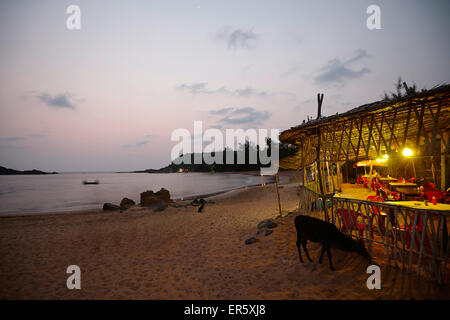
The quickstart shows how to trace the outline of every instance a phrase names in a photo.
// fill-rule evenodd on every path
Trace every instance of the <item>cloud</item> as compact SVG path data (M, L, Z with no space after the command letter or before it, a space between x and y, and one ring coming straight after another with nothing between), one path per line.
M227 113L232 110L234 109L232 108L221 108L223 109L213 110L212 110L208 112L212 115L221 115Z
M208 128L222 130L225 128L221 125L218 124L214 125L213 125Z
M239 29L224 28L216 34L216 38L226 43L228 47L233 49L244 48L249 49L254 47L256 41L259 37L259 34L254 33L252 29L246 31Z
M22 140L26 140L26 138L24 137L10 137L6 138L0 138L0 142L13 142Z
M135 143L122 144L124 145L120 146L123 148L140 147L145 145L149 143L152 137L153 139L154 135L150 134L147 135L145 135L143 140L139 141Z
M8 137L4 138L0 138L0 142L9 142L24 141L30 139L41 138L44 136L41 134L29 134L31 135L20 136Z
M263 121L267 120L271 117L271 113L267 111L259 111L251 107L243 107L239 108L225 108L214 111L214 110L208 112L212 115L220 115L224 116L217 120L224 125L239 125L248 127L251 126L257 126L261 125ZM222 128L224 126L218 125Z
M200 82L196 83L188 84L184 83L176 88L178 90L184 91L188 91L193 94L204 93L210 93L206 88L207 83L203 82Z
M75 105L74 104L71 100L71 95L67 93L61 94L57 94L53 96L50 95L46 93L42 93L36 96L36 98L41 102L45 104L50 107L61 108L75 109Z
M136 146L141 146L145 145L150 141L148 140L143 140L145 141L141 141L137 143L136 142Z
M20 149L21 147L13 145L1 145L0 143L0 149Z
M371 71L366 67L356 71L351 69L352 64L366 58L370 57L364 49L358 49L356 55L343 62L336 58L330 61L323 67L322 67L320 72L315 79L317 83L326 84L342 84L346 81L362 77L364 75Z
M189 84L183 83L175 89L182 91L186 91L192 94L222 94L226 95L242 97L261 96L266 96L270 94L265 91L260 91L250 87L248 87L241 89L230 90L225 87L221 87L216 89L207 89L207 82L198 82Z

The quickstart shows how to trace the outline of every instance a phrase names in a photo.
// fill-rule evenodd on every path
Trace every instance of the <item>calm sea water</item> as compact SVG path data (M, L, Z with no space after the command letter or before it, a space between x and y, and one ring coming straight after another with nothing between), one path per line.
M262 183L262 177L236 174L205 173L159 174L137 173L63 173L54 175L32 175L0 176L0 213L31 213L81 210L102 207L103 203L108 202L119 204L123 197L128 197L139 203L140 193L147 190L157 191L162 187L169 190L173 199L177 199L219 192ZM96 185L82 185L83 180L99 180L100 184Z

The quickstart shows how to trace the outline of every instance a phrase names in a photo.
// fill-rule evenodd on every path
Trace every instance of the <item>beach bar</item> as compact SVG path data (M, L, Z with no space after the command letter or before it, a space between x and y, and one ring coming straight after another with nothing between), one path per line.
M318 111L316 119L307 121L280 134L280 142L298 146L298 152L280 160L280 168L295 170L303 178L299 194L299 213L314 216L334 224L343 232L365 241L369 252L375 261L385 261L387 265L443 283L448 281L448 267L449 241L447 224L450 218L449 177L450 85L444 85L416 93L409 92L406 96L395 99L387 99L355 108L343 113L325 117L321 115L323 94L318 95Z

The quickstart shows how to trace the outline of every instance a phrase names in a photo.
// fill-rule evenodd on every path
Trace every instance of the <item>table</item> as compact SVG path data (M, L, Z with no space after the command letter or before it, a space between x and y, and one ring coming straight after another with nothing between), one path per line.
M384 183L385 182L389 183L391 182L395 182L399 180L397 178L387 177L381 177L377 179L381 180L380 181Z
M410 186L417 187L417 184L415 183L405 182L407 183L394 182L390 182L392 183L388 183L393 187L402 186Z
M414 201L387 201L383 203L385 203L391 205L395 205L408 207L414 209L424 209L429 210L446 211L450 211L450 204L437 203L436 205L433 204L429 202L427 207L424 202Z
M420 196L421 193L417 190L417 184L413 183L389 183L389 184L396 192L400 193L400 199L403 200L407 196Z

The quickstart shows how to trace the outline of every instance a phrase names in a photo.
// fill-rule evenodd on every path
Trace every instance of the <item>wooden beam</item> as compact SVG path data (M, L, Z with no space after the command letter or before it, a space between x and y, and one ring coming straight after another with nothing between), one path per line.
M446 176L446 157L447 159L445 152L445 142L442 136L441 138L441 188L440 188L442 192L445 192L446 190L447 185ZM442 135L446 136L447 139L445 140L448 140L448 132L446 132Z
M359 133L357 134L359 134L357 148L355 156L355 161L357 161L359 153L360 146L362 135L363 119L362 115L360 118L360 125L358 129Z
M397 113L397 108L395 108L392 125L392 129L389 123L386 118L386 123L388 126L391 132L389 143L389 152L391 149L392 143L392 139L395 138L396 142L398 145L399 148L400 146L394 133L395 128L395 124Z
M340 162L338 162L336 163L337 173L337 190L338 192L342 192L342 187L341 170L341 166Z
M433 126L431 142L428 150L429 154L432 154L434 144L437 131L439 123L439 118L441 110L441 103L439 103L438 106L438 108L436 112L436 115L433 115L433 113L431 109L429 110L433 118L434 122Z
M402 148L405 148L406 146L407 134L409 127L410 120L411 116L412 107L413 106L409 105L408 113L406 122L404 134Z
M370 150L370 142L372 138L372 132L374 120L374 115L372 114L369 127L369 132L367 144L366 154L366 158L368 159Z
M342 125L340 135L339 147L337 155L337 159L338 161L340 160L340 156L341 152L343 139L345 127L345 123L343 124Z
M321 111L323 99L323 96L325 95L318 93L317 97L318 99L318 108L317 119L320 119L321 115Z
M346 159L348 162L349 158L350 145L351 143L354 153L356 153L356 152L352 143L351 137L353 126L353 119L351 119L350 122L350 130L349 135L345 129L345 131L349 140L348 143L347 148Z
M279 214L280 218L282 215L281 204L279 190L278 173L275 175L277 196L278 200Z
M420 137L422 129L423 123L423 119L425 108L422 104L421 109L421 111L419 117L419 123L416 138L416 147L418 147L420 142Z

